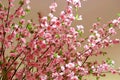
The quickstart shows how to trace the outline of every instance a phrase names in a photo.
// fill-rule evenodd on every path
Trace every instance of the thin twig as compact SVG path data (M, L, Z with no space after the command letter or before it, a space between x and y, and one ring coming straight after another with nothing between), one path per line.
M25 55L21 62L16 69L13 74L10 80L12 80L12 79L20 67L21 66L23 61L24 61L26 57Z

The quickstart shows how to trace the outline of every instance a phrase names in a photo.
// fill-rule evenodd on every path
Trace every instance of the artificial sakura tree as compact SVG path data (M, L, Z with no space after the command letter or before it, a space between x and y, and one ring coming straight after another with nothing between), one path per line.
M19 0L19 6L15 7L14 0L6 0L8 1L8 5L4 5L3 2L5 1L0 1L0 80L87 80L82 77L89 75L92 75L96 77L96 80L99 80L100 77L104 77L106 72L107 73L119 74L120 72L119 67L118 69L114 69L114 63L111 59L103 60L102 63L95 61L92 62L88 61L88 58L94 56L99 57L100 55L104 55L107 53L102 51L102 49L110 46L114 44L119 44L120 40L115 38L116 39L110 38L118 32L115 31L120 29L120 18L112 20L106 24L102 25L99 21L98 17L98 22L94 23L92 28L88 31L90 35L85 38L81 35L84 35L84 27L80 24L72 26L71 25L73 21L78 20L82 20L81 14L79 17L78 9L82 6L80 0L65 0L67 4L65 8L59 15L60 16L55 16L54 13L56 11L57 3L53 0L53 2L49 7L51 11L47 16L42 17L39 12L38 16L39 20L38 22L40 23L35 23L32 19L30 20L26 20L25 17L30 11L30 0ZM12 8L16 9L15 11L11 11ZM75 13L73 11L74 9Z

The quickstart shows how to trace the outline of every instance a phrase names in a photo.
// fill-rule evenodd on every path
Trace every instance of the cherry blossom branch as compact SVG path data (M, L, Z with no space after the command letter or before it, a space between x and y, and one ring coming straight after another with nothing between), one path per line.
M26 55L25 55L21 62L21 64L20 62L17 68L16 68L11 78L9 79L12 80L14 76L22 64L26 57Z
M5 26L3 26L3 36L2 45L2 49L1 53L2 51L3 60L4 64L6 64L5 55L5 43L4 45L5 41L5 37L6 35L5 28L9 27L8 26L8 22L10 10L10 1L9 1L7 13L6 22L5 21ZM2 80L5 79L7 79L7 75L6 77L7 73L6 73L4 74L3 75ZM2 71L3 73L3 70Z
M83 62L81 66L83 66L87 60L90 56L87 56ZM110 34L108 35L101 40L103 40L109 36L112 34ZM99 44L99 42L101 42L101 41L98 42L97 41L96 45ZM91 47L90 49L93 51L93 49ZM86 53L89 49L85 51ZM92 51L92 53L93 53L93 52ZM84 53L83 54L84 56Z
M18 54L11 64L8 66L7 70L7 72L10 68L14 63L21 55L23 52L22 50L22 52Z
M2 48L3 60L5 63L5 45L4 45L6 33L5 30L6 27L8 27L7 24L8 26L8 21L10 10L10 0L9 3L8 7L6 20L5 24L5 28L3 25L3 37Z

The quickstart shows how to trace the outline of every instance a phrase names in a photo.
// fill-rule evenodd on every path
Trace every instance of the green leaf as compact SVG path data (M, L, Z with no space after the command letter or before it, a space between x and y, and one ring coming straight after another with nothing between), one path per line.
M77 13L79 8L77 6L75 9Z
M48 15L47 17L48 21L50 21L50 17Z
M82 76L79 76L78 79L81 80L82 80Z
M21 0L19 2L20 5L23 5L25 3L23 2L25 1Z
M112 60L109 58L107 58L106 61L107 64L111 66L115 65L113 64L113 60Z
M22 27L22 23L20 21L19 23L19 27Z
M56 38L60 38L59 34L56 34L55 36Z
M78 20L79 16L80 15L76 14L75 19Z
M60 49L60 55L62 55L63 51L62 53L62 49Z
M81 37L82 35L82 31L81 30L77 30L77 32L78 32Z
M97 21L101 21L101 17L97 17Z
M30 31L32 30L32 25L31 24L27 24L26 28Z
M90 72L91 75L93 72L93 70L91 68L89 72Z
M0 65L4 64L2 63L4 62L0 61Z
M54 53L54 57L57 58L58 57L58 53Z
M102 52L102 53L104 57L107 53L108 52Z
M8 74L7 69L5 66L2 70L3 80L8 80L7 77L8 79L7 74Z
M22 18L22 19L26 17L22 15L20 18Z
M96 77L96 80L99 80L99 77Z
M52 73L50 70L48 73L47 71L47 75L49 78Z
M30 11L30 9L25 9L25 10L28 14Z
M4 7L3 6L0 2L0 8Z
M15 50L11 50L11 53L15 53L17 51Z
M78 67L80 65L76 64L75 67Z
M44 38L40 37L39 36L39 40L44 40Z
M11 27L11 29L14 29L15 24L12 24Z
M20 38L20 35L18 34L16 34L16 38Z
M120 13L118 13L117 16L120 17Z
M66 23L62 22L62 26L63 25Z
M109 26L109 28L113 27L113 24L111 23L107 26Z

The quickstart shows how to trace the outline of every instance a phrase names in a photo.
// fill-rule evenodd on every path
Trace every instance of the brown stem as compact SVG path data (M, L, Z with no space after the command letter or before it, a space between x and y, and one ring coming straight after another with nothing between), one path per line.
M49 65L54 59L51 59L46 66L46 69ZM59 53L57 52L61 49L61 45L58 49L57 51L56 49L56 53ZM42 65L42 67L43 67L43 66ZM44 67L44 69L45 69L45 68Z
M1 50L3 59L4 64L6 64L6 63L5 60L6 62L5 57L5 45L4 45L6 33L5 31L5 27L8 27L8 22L10 10L10 2L9 0L8 10L6 19L5 26L3 26L3 34L2 47L2 52ZM7 72L6 70L5 74L3 74L2 80L8 80L7 73ZM5 69L8 70L5 68L7 66L4 66ZM4 72L4 68L2 71Z
M23 52L22 50L22 52L17 55L17 56L9 66L7 69L7 72L10 68L19 57Z
M22 64L23 60L24 61L26 57L25 55L21 62L15 70L10 80L12 80L14 76Z
M8 21L9 17L10 9L10 3L12 2L9 1L8 9L6 21ZM7 23L5 24L6 26L7 28Z
M90 56L87 56L83 62L81 66L83 66ZM105 36L100 42L106 38L112 34L109 34ZM84 52L87 52L89 49L88 49L82 53L84 56ZM96 45L100 43L98 42L97 42ZM90 48L92 51L94 51L92 50L94 49Z
M20 43L19 41L13 50L15 50L15 52L17 48L20 44ZM8 64L10 62L12 57L11 56L8 60Z
M3 25L3 38L2 45L2 49L3 61L5 61L5 48L4 43L6 34L5 29L6 26L7 28L8 24L7 26L8 22L10 10L10 6L9 8L10 4L10 0L9 2L7 15L5 25L5 27Z
M20 5L15 11L13 14L15 16L17 12L24 4L25 3L21 4Z

